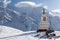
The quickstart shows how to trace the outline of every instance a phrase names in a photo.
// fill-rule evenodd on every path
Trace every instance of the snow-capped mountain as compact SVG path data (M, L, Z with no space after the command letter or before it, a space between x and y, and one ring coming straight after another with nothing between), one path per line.
M25 2L20 2L16 4L15 7L17 7L18 10L19 10L19 12L21 12L21 13L27 13L28 16L29 17L33 18L31 19L33 21L35 26L34 27L36 26L37 27L38 27L41 20L41 16L42 16L42 9L43 9L43 6L41 5L41 6L38 6L38 4L34 4L34 3L30 4L31 2L26 2L26 1ZM51 26L54 30L60 30L60 27L59 27L60 25L59 24L60 24L60 21L59 20L60 20L60 12L52 11L52 10L48 10L48 9L46 9L46 14L50 23L51 23ZM31 27L32 28L33 26ZM32 19L33 19L33 20Z
M38 27L39 27L39 24L41 20L41 16L42 16L42 9L44 8L42 6L33 6L29 4L24 4L24 3L22 3L20 4L20 7L17 7L15 6L15 7L8 6L7 8L4 8L4 6L0 7L0 25L5 25L5 26L9 26L10 27L16 28L22 30L22 31L28 31L29 30L30 31L30 30L37 30ZM50 23L51 22L51 26L54 30L60 30L60 28L59 27L60 25L59 24L60 24L60 16L59 16L59 13L53 12L52 11L46 9L46 14L48 18ZM25 6L22 6L22 5L25 5ZM1 2L2 3L2 2ZM3 4L2 5L3 5Z

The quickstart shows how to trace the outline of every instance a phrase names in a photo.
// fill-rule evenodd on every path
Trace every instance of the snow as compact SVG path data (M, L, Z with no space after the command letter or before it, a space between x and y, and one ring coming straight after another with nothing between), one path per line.
M34 32L36 31L30 31L21 33L23 32L19 31L21 34L17 34L16 36L9 34L12 36L9 36L5 35L8 37L4 37L0 38L0 40L55 40L53 39L58 40L60 40L60 38L54 38L50 39L46 38L42 38L34 37L33 34L29 34L29 33ZM60 31L55 31L56 35L60 35ZM10 31L12 31L11 29ZM16 33L17 33L17 32L16 31ZM7 34L8 34L8 33L7 32Z
M10 2L11 4L11 0L5 0L3 1L4 5L4 7L5 9Z
M17 29L11 28L12 27L2 26L1 24L0 29L0 38L11 36L23 33L23 32Z

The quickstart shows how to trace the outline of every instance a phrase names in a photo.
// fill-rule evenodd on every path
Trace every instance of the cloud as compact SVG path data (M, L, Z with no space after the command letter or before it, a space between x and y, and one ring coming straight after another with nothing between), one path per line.
M3 2L4 4L5 9L10 2L11 4L11 0L4 0Z
M48 7L47 6L42 4L43 3L36 4L38 3L27 1L22 1L24 2L19 2L15 4L15 7L43 7L47 9Z
M56 16L60 17L60 10L58 9L52 10L53 13L50 14L53 14L55 16Z
M15 4L15 7L28 7L26 6L30 7L28 6L35 7L36 5L37 4L33 2L29 2L26 1L22 2L17 2L19 3Z
M56 12L60 13L60 10L58 9L56 9L51 11Z

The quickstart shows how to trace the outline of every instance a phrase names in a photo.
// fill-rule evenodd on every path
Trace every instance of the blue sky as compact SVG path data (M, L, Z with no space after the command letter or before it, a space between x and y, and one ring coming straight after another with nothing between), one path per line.
M20 2L23 1L31 1L37 3L41 3L48 6L49 9L60 9L60 0L12 0L11 5L13 5L20 1Z

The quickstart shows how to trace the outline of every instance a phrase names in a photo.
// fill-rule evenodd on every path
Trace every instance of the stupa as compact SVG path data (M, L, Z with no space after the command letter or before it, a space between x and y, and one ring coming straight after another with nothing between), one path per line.
M41 32L46 34L47 36L50 32L51 33L55 31L51 29L50 24L48 20L48 16L47 18L45 8L43 8L41 20L40 25L38 28L37 32L40 33L41 33ZM54 35L55 35L55 34L54 33Z

